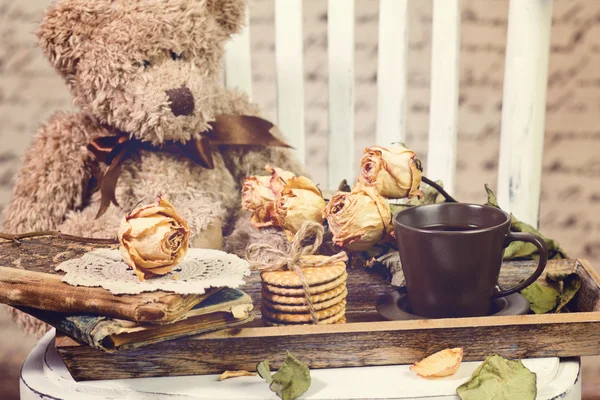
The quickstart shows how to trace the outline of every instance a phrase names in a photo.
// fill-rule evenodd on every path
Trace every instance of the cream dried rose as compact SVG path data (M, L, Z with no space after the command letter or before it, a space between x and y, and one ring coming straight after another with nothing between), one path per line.
M390 233L392 216L387 201L377 193L374 187L363 185L359 183L353 188L352 192L338 192L333 196L325 209L324 214L328 222L330 230L333 235L333 241L338 245L349 251L366 251L379 242Z
M266 165L266 170L272 175L268 176L252 176L245 178L242 189L242 208L253 212L250 218L252 224L258 228L272 226L276 224L274 217L275 200L280 196L286 183L294 174L288 171Z
M140 280L143 281L156 275L163 275L168 273L183 260L187 252L190 230L185 220L180 217L172 205L160 196L155 204L140 206L127 215L121 225L118 234L121 254L124 260L134 271Z
M305 221L313 221L322 224L324 220L323 214L326 204L319 190L310 179L300 176L290 178L284 188L281 194L275 203L275 216L277 223L284 231L289 239L293 239L294 235L301 227Z
M377 190L379 194L387 198L392 198L396 199L408 197L421 196L422 192L419 189L422 177L422 173L421 164L417 157L415 152L402 146L398 146L387 148L375 146L365 150L365 154L361 160L361 167L362 171L359 181L366 185L374 186Z

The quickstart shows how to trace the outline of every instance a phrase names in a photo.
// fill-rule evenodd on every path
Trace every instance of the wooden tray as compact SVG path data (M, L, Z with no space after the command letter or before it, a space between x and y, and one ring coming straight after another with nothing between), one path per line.
M65 336L57 336L56 348L75 380L114 379L201 374L217 374L227 370L254 370L258 361L269 359L276 369L285 356L286 351L290 351L309 364L310 368L322 368L405 364L412 363L432 353L448 347L463 347L465 361L482 360L493 352L510 358L559 357L600 355L600 278L590 265L582 260L560 260L549 263L547 270L578 273L582 280L582 287L570 306L571 313L535 315L406 321L383 321L374 308L377 297L393 289L379 272L360 269L349 269L348 286L347 324L319 326L279 327L260 327L260 320L255 321L255 326L227 330L158 344L143 348L111 354L103 353L79 344ZM501 284L507 287L513 285L529 275L534 267L535 262L509 262L503 266ZM260 301L260 284L254 275L244 289L254 298L258 309Z

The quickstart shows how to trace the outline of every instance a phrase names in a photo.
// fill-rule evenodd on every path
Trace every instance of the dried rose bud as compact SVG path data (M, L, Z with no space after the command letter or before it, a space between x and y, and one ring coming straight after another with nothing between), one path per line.
M309 178L299 176L289 179L275 205L275 217L279 226L283 229L290 240L294 237L295 233L299 230L305 221L314 221L321 224L324 220L323 213L326 204L319 190Z
M391 231L391 215L390 208L386 200L376 192L375 188L358 183L350 193L344 192L337 192L331 199L324 211L324 215L328 222L330 230L333 234L333 241L338 245L349 251L362 251L367 250L382 240Z
M156 203L138 207L125 217L120 227L118 234L121 254L126 264L133 268L141 282L156 275L164 275L168 273L183 260L187 252L190 230L185 220L180 216L169 202L159 197Z
M455 374L458 370L462 361L463 355L463 348L455 348L453 349L446 349L433 354L414 364L409 368L419 375L425 377L443 377Z
M421 196L422 192L419 189L422 176L422 171L420 162L417 158L415 152L402 146L397 146L389 148L377 147L378 146L365 149L365 154L361 160L361 164L362 172L359 181L367 185L376 187L378 193L384 197L397 199L417 196Z
M276 224L274 217L275 200L280 196L286 183L295 174L278 168L274 168L267 165L266 170L271 173L271 176L253 176L247 177L244 181L242 191L242 208L246 210L252 211L251 222L257 228L272 226Z

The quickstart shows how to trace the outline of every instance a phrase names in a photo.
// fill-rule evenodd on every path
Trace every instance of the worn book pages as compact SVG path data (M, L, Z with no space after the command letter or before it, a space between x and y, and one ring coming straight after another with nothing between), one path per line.
M100 350L111 352L122 349L141 347L151 344L186 336L194 335L244 324L250 321L255 317L251 314L253 307L251 298L245 293L237 289L223 288L210 296L182 316L178 321L168 324L157 325L153 324L141 324L129 321L100 316L82 315L70 315L27 308L18 308L55 327L72 338Z
M215 292L214 288L201 295L182 295L160 291L142 293L137 295L113 295L107 289L73 286L61 281L61 276L52 274L7 267L0 267L0 302L12 306L23 306L43 310L74 314L94 314L140 322L166 323L179 319L193 307Z

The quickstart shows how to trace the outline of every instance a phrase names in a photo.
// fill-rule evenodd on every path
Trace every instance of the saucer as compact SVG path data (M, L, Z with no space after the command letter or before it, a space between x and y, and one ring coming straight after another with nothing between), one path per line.
M377 312L384 318L388 320L421 320L430 318L415 315L412 312L407 294L402 294L397 291L393 291L378 298L376 305ZM529 313L529 302L520 293L515 293L508 296L497 298L492 300L492 310L488 316L498 316L523 315Z

